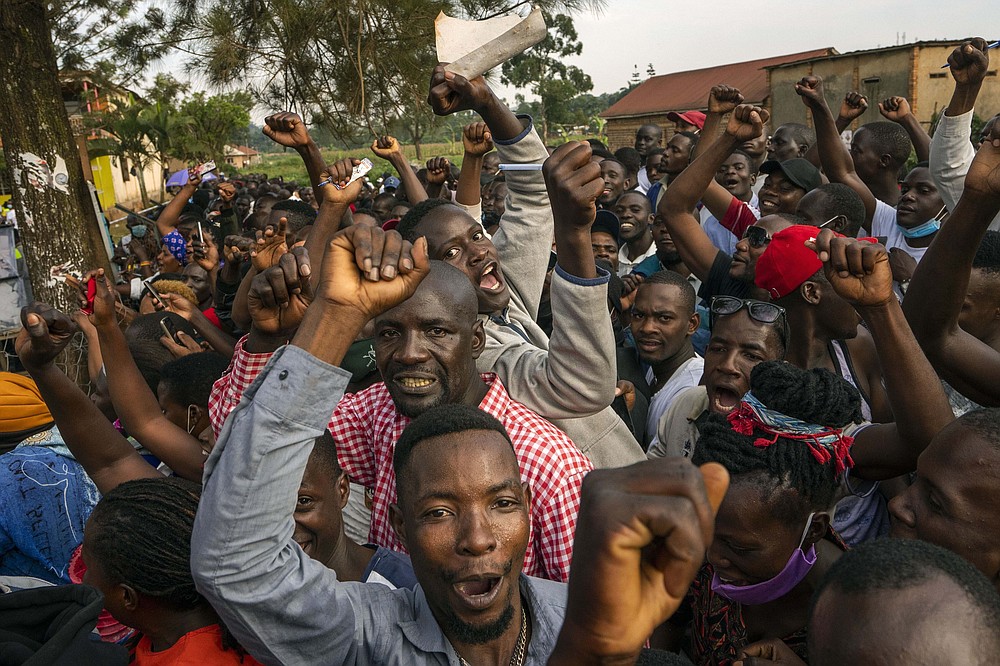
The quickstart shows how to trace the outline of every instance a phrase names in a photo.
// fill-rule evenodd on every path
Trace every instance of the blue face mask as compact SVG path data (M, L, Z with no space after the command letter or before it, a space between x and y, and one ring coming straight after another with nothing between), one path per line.
M942 206L938 213L930 220L918 226L909 229L900 227L900 230L904 237L910 239L927 237L935 233L940 229L943 219L947 214L946 206Z
M905 238L921 238L929 236L937 232L941 226L941 222L935 219L909 229L900 227L901 232Z
M148 229L145 225L139 225L134 227L130 228L131 233L134 238L140 239L145 237L147 233Z

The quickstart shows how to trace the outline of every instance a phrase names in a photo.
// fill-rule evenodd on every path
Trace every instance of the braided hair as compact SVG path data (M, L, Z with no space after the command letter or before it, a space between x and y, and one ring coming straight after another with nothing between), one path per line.
M191 537L201 491L201 485L176 477L138 479L124 482L103 496L94 509L86 527L86 537L88 549L110 582L127 584L139 593L157 599L160 603L179 611L186 611L208 604L196 589L191 572ZM245 652L220 619L223 649L236 651L242 663ZM141 636L137 633L130 642L132 648L137 644Z
M88 548L110 582L127 584L138 592L179 610L189 610L205 602L197 591L191 574L190 553L191 535L201 490L199 485L176 477L137 479L123 483L104 495L93 511L86 528Z
M824 510L832 507L838 487L837 459L831 459L821 464L805 441L771 434L755 426L752 433L740 434L725 417L713 415L699 427L700 436L692 459L695 464L714 462L722 464L733 477L743 477L766 493L777 515L786 520L797 521L809 510ZM751 373L750 388L755 397L770 409L805 422L833 429L841 429L862 419L860 396L857 390L843 379L824 369L804 370L782 361L769 361L757 365ZM798 495L799 501L781 499L773 493L781 488L791 488ZM764 446L758 445L762 438L771 444Z

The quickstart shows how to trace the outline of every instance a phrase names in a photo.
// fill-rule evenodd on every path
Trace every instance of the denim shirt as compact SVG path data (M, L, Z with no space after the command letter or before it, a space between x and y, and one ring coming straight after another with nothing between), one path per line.
M322 362L296 346L279 348L227 420L216 445L205 466L204 488L192 535L192 571L198 588L249 654L266 664L460 664L459 659L438 625L419 585L414 589L390 589L381 585L338 581L335 572L308 557L293 540L293 513L299 485L315 439L326 429L329 417L351 378L348 372ZM559 583L521 576L520 586L531 612L532 634L525 663L543 665L554 647L565 609L566 586Z

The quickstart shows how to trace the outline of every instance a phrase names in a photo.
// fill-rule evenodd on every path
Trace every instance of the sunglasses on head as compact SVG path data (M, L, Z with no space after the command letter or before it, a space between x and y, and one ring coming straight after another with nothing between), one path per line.
M765 247L773 239L763 227L751 226L744 231L743 239L746 239L751 247L756 248Z
M745 307L751 319L761 323L772 325L780 321L781 325L779 331L783 347L787 347L788 333L788 327L785 308L773 303L749 299L745 299L729 296L714 296L710 304L710 329L714 330L715 321L718 316L729 316L737 313Z

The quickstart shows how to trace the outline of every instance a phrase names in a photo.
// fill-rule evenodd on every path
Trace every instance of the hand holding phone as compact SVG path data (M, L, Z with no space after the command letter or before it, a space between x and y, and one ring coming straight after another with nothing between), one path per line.
M94 311L94 304L96 296L96 283L94 278L90 278L86 283L86 306L80 309L84 314L88 316L92 315Z
M181 344L177 336L177 330L176 326L169 317L163 317L160 321L160 326L166 336L178 344Z

